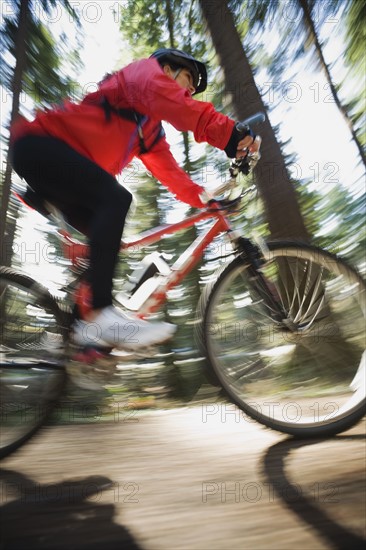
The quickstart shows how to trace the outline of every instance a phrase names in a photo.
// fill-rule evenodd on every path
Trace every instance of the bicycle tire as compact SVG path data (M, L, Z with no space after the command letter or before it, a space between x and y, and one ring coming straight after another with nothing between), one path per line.
M1 416L0 459L10 455L36 434L52 413L63 391L66 380L65 357L65 347L68 333L66 317L60 309L56 301L44 287L26 275L10 268L0 266L0 398Z
M247 263L240 256L220 269L213 278L213 282L203 291L198 308L198 336L209 369L211 381L222 386L228 398L250 417L269 428L301 438L316 437L328 437L344 431L355 425L365 415L365 295L365 282L357 272L339 257L310 245L284 241L269 243L265 262L261 270L278 296L287 316L286 321L279 323L273 316L248 276Z

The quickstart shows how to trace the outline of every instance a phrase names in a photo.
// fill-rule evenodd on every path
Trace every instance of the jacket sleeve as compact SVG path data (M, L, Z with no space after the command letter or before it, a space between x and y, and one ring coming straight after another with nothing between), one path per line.
M145 153L139 157L147 169L180 200L196 208L202 208L204 205L198 195L203 192L203 188L192 181L185 171L181 169L174 158L166 141L165 138L161 138L157 144L149 152Z
M158 121L163 120L171 124L179 131L192 131L197 142L206 142L213 146L223 150L231 137L234 121L225 115L216 111L213 105L209 102L199 101L192 98L188 90L182 88L164 73L156 59L144 59L133 63L123 69L116 74L114 82L110 82L111 89L119 90L113 97L123 105L127 103L130 107L143 114Z

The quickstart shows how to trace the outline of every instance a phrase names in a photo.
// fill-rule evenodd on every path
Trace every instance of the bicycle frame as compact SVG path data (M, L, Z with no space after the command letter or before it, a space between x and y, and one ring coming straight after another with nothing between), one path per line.
M158 242L162 237L190 227L196 223L213 217L214 223L203 234L196 238L178 258L171 267L171 273L165 277L163 283L155 290L137 313L140 318L146 316L157 310L165 302L167 292L182 281L202 257L204 251L217 235L224 232L228 233L233 230L223 211L215 209L206 209L198 213L194 214L179 222L159 226L126 240L122 240L121 247L122 252L146 246ZM59 233L62 238L64 254L75 265L79 265L80 259L88 256L89 246L73 239L65 229L60 229Z

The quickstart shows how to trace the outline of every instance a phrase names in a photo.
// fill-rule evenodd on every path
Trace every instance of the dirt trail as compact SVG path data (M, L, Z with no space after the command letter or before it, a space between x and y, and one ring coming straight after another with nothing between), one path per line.
M1 549L83 549L204 550L283 549L363 548L365 541L365 452L364 425L360 424L345 434L326 441L298 442L262 428L257 424L244 419L233 407L203 405L196 407L149 413L137 416L132 413L116 416L115 422L49 427L18 453L2 462L1 485Z

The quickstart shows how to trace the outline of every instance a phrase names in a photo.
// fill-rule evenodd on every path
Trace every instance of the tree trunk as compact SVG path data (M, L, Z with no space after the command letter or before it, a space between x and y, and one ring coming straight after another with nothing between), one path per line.
M355 142L358 151L364 165L366 168L366 157L365 152L357 136L351 119L345 107L341 102L332 79L328 65L326 64L321 45L320 45L309 5L307 0L299 0L303 12L306 25L310 33L311 38L316 50L320 65L324 73L332 94L334 101L351 133L353 141Z
M30 0L21 0L18 17L17 29L18 27L15 44L15 57L16 61L13 78L12 91L13 92L10 124L12 124L18 115L20 103L20 96L22 89L22 78L25 67L26 50L27 23L29 15L29 6ZM0 213L0 265L11 265L10 243L11 233L6 234L7 222L7 214L10 196L11 180L12 170L9 153L8 151L5 173L2 188L2 197Z
M171 4L171 0L166 0L166 11L167 23L169 35L169 46L172 48L176 48L175 44L174 35L174 17Z
M252 71L235 25L233 16L226 2L219 0L199 0L201 8L209 30L225 76L226 92L230 93L237 117L241 120L259 111L264 112L265 107L255 83ZM262 158L255 171L256 183L263 199L270 231L273 238L289 237L306 241L309 237L302 218L295 191L288 174L280 147L276 139L272 126L268 119L258 128L258 132L262 137L263 141L261 150Z

